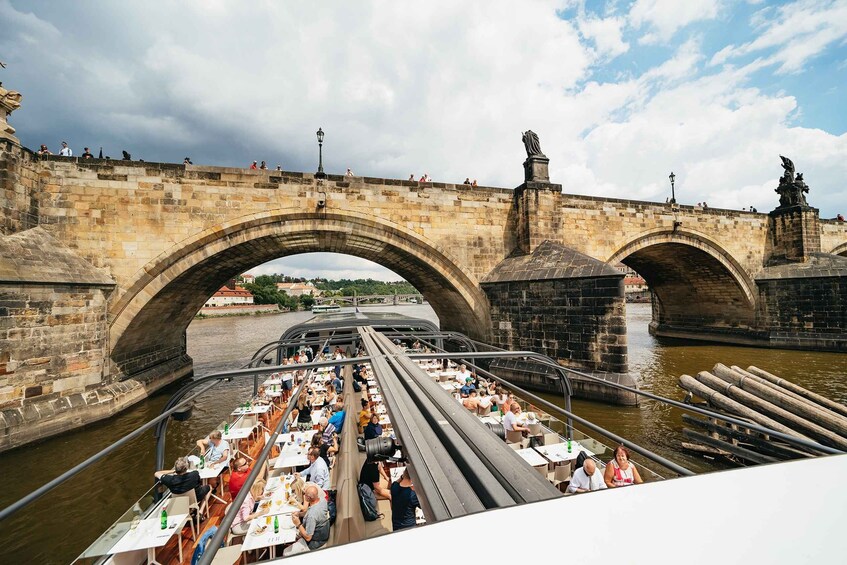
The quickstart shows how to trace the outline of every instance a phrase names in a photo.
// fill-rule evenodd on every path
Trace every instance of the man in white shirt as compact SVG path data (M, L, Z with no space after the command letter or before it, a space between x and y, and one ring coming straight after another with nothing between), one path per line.
M62 148L59 155L67 157L72 157L73 153L71 149L68 145L67 142L63 141L62 144Z
M599 490L607 488L602 473L597 469L594 459L587 458L582 467L575 472L572 477L569 485L567 491L571 493L580 493Z
M198 440L197 445L199 447L201 455L205 456L206 464L210 466L219 463L226 463L230 455L230 447L227 441L222 439L222 433L218 430L211 432L207 439Z
M298 478L302 475L305 479L314 483L323 490L330 489L330 479L329 470L325 461L320 455L320 449L316 447L309 448L307 457L311 464L304 470L300 473L295 473L295 478Z
M507 412L501 421L506 432L513 431L519 431L525 434L530 431L528 427L522 426L518 423L517 418L521 411L520 405L515 402L513 402L508 413Z
M456 377L456 381L461 385L465 385L468 378L472 379L472 375L467 369L465 364L461 364L457 373Z

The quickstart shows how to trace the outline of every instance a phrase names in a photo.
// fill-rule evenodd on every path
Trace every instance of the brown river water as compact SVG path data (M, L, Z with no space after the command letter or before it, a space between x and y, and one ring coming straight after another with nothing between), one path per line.
M0 525L0 563L66 564L72 561L152 485L155 443L150 431L62 485ZM653 338L646 330L650 317L650 304L629 304L627 318L631 370L641 376L641 388L680 401L685 394L676 386L677 376L710 369L715 363L758 366L841 402L847 402L847 355L762 349ZM162 407L179 385L172 386L109 420L0 455L0 474L5 485L0 494L0 508L8 505L158 415ZM309 311L271 316L214 318L195 321L188 329L188 353L194 358L196 375L240 367L260 346L277 339L284 330L313 316ZM680 454L681 411L650 400L628 408L574 400L575 413L694 470L705 472L720 469L712 463ZM220 384L199 401L189 422L171 422L168 429L167 464L193 447L193 443L223 419L253 385L246 381ZM378 308L437 321L437 317L427 304Z

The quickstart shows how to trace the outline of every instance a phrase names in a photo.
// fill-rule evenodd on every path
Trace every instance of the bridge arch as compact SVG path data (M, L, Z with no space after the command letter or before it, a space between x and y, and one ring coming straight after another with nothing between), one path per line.
M847 256L847 242L845 242L835 247L830 253L836 255Z
M654 292L653 319L652 327L657 330L674 328L694 330L698 333L714 331L718 332L751 329L756 323L756 285L742 266L719 244L707 236L690 230L676 230L660 229L640 234L625 244L609 257L608 262L614 264L621 262L638 272Z
M400 225L372 216L347 211L305 212L295 209L280 209L252 215L208 229L177 244L142 268L110 308L110 342L112 359L125 372L133 373L156 361L155 356L175 356L182 346L182 334L207 299L228 280L252 267L282 256L313 252L335 252L361 257L383 265L410 281L427 298L439 317L443 329L454 330L487 340L490 332L490 318L487 300L474 277L449 253L422 235Z

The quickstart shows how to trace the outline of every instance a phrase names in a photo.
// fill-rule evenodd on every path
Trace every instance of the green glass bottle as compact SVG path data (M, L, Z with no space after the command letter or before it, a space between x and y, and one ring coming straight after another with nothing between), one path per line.
M279 531L279 523L278 516L274 516L274 533L278 533Z
M572 452L572 442L570 438L569 438L567 442L567 452L570 453Z
M163 508L161 514L161 528L162 530L167 529L168 519L167 512L165 508Z
M225 425L224 429L224 433L225 435L228 434L228 428L229 430L228 422L226 422Z
M199 464L200 469L204 469L205 467L205 459L204 455L201 454L200 457L200 466Z

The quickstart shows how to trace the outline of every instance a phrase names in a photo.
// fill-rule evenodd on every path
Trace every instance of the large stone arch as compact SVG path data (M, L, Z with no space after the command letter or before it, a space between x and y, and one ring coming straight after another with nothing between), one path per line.
M692 231L660 229L641 234L620 247L607 261L613 264L622 262L642 275L654 293L653 321L652 328L660 332L664 329L678 329L709 333L752 329L756 321L756 286L746 271L723 247L707 236Z
M836 255L847 256L847 242L845 242L835 247L830 253Z
M110 341L112 358L125 374L137 372L180 353L183 332L202 305L226 281L254 266L282 256L311 252L332 252L348 254L371 260L393 270L416 286L429 301L439 317L443 328L462 332L480 339L490 339L490 321L488 303L476 280L450 254L423 235L403 226L372 216L349 212L304 212L294 209L282 209L252 215L208 229L174 246L141 269L110 308Z

